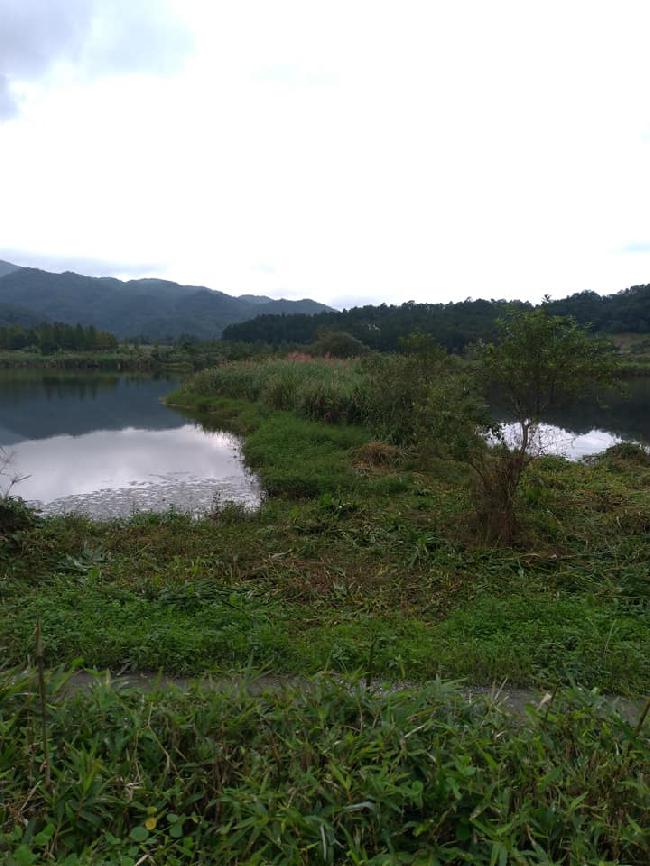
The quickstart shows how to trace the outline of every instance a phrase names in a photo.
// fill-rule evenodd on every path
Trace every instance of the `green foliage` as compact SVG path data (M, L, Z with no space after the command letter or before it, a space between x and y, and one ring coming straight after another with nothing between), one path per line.
M309 346L309 351L314 355L323 357L344 358L349 358L358 357L368 352L368 347L359 340L348 333L343 331L326 331L319 334L316 340Z
M363 362L363 370L366 376L364 388L367 418L373 429L383 437L398 443L409 443L420 448L429 446L438 453L458 459L482 444L476 432L479 425L488 423L486 407L463 366L431 342L416 335L405 344L406 354L376 355Z
M485 409L463 368L443 350L426 338L415 336L406 346L407 354L391 355L372 355L361 360L341 361L322 359L314 360L304 356L228 363L200 373L168 399L174 405L196 405L197 401L225 397L259 402L272 409L289 410L314 421L363 425L371 428L377 435L395 442L412 442L426 438L454 442L455 449L461 438L467 446L479 419L485 421Z
M148 694L113 690L99 682L90 689L62 698L63 677L57 675L50 687L47 733L55 783L49 790L42 773L41 722L31 676L7 673L0 678L0 758L3 770L3 812L0 821L0 851L6 864L60 863L123 866L145 861L164 865L257 863L293 866L315 863L466 863L473 864L520 863L641 864L647 862L650 840L647 827L650 793L644 774L650 755L647 737L614 714L597 696L579 692L561 693L542 709L530 709L524 723L512 719L491 699L468 701L456 687L436 683L416 692L376 693L352 684L336 684L320 678L255 697L244 688L179 692L168 688Z
M637 285L614 294L600 295L592 291L584 291L550 303L550 309L555 315L570 316L583 325L591 325L595 330L613 334L622 332L633 333L648 333L650 329L650 285Z
M40 368L77 371L86 369L97 370L154 372L163 371L185 373L201 370L232 359L247 359L264 353L263 347L232 343L190 341L181 343L155 344L139 342L120 345L111 350L61 350L48 354L32 349L16 349L0 351L0 368Z
M11 472L12 455L0 446L0 557L1 559L7 548L11 548L16 540L20 538L20 532L34 525L36 518L34 511L20 498L10 495L13 488L21 479L21 475Z
M100 352L117 348L117 340L114 335L91 326L85 327L80 324L73 325L56 322L40 324L32 327L25 327L18 324L0 327L0 350L36 350L47 355L57 351L85 351Z
M511 311L529 312L534 308L527 303L467 298L464 302L444 304L418 304L410 302L399 305L368 305L338 312L322 312L316 315L297 315L293 316L263 315L253 320L230 325L224 329L223 339L266 343L272 345L312 343L320 330L345 331L375 350L398 351L402 339L415 331L427 334L451 352L461 352L476 342L493 340L497 333L497 322ZM544 304L553 315L571 316L580 324L598 332L646 334L650 331L650 284L603 296L591 291Z
M20 498L7 495L0 495L0 555L1 557L2 543L8 543L12 540L15 534L33 525L36 519L33 510Z
M314 497L326 492L355 488L356 480L350 469L350 453L367 439L367 433L361 428L344 425L326 426L283 413L273 415L248 435L244 444L244 453L248 464L259 471L266 491L271 495L278 495L293 498Z
M125 666L133 670L155 670L160 668L182 674L192 673L197 667L225 669L245 665L247 661L281 670L287 670L289 640L283 615L267 602L247 595L245 589L220 586L200 578L185 585L156 586L153 580L137 590L117 585L105 585L102 579L103 568L95 564L86 568L82 559L67 563L68 573L54 576L40 594L23 607L16 601L4 604L6 615L11 611L12 621L3 631L6 651L20 654L19 646L28 640L39 620L48 648L48 660L84 658L85 664L114 669Z
M200 521L179 514L139 515L126 522L94 523L74 517L45 519L19 532L0 562L0 645L7 663L22 664L32 651L34 623L40 620L51 664L82 658L86 666L162 670L186 674L242 667L252 658L257 666L290 673L366 671L373 635L382 638L372 661L377 676L424 681L439 674L487 684L494 681L551 687L571 681L629 695L643 694L650 686L647 563L650 558L649 468L632 463L627 470L603 461L590 467L552 458L532 464L521 486L520 532L527 549L483 546L467 515L472 506L462 475L442 474L439 460L426 472L402 452L398 463L359 464L365 437L360 428L313 423L289 413L261 412L246 404L228 404L232 413L246 409L247 448L272 495L258 512L245 515L221 508Z
M609 342L595 338L570 318L551 315L547 306L542 306L534 311L514 314L499 323L499 340L485 346L479 354L480 371L489 386L497 388L501 397L520 423L538 423L548 410L593 391L595 387L612 381L615 370L614 348Z
M512 543L517 533L518 490L524 473L535 451L544 447L539 440L538 426L547 412L577 397L594 392L597 386L613 381L616 366L612 344L592 336L572 319L551 315L547 304L533 311L517 313L499 323L500 339L481 348L478 354L480 374L488 388L496 388L503 403L512 414L518 426L518 435L514 445L505 441L502 430L497 428L497 443L491 449L475 449L469 452L468 461L477 474L477 516L482 530L489 541Z
M592 458L592 462L597 462L625 469L634 469L635 466L639 467L650 468L650 449L646 446L637 443L629 442L622 442L614 445L609 448L604 452Z
M364 395L364 378L356 361L310 360L301 358L297 359L275 358L258 361L232 362L204 371L182 386L181 390L168 399L172 405L192 405L198 398L208 400L220 397L258 401L273 409L290 410L312 420L357 423L363 423L366 417L366 403Z
M229 325L224 330L222 339L250 342L261 342L275 346L292 344L305 345L314 343L323 331L345 332L373 350L394 351L400 349L403 339L414 332L425 334L449 351L460 352L473 342L493 336L497 319L510 309L529 307L518 302L475 300L469 299L461 303L439 304L366 305L341 312L329 311L311 315L300 314L289 316L264 314L250 321Z

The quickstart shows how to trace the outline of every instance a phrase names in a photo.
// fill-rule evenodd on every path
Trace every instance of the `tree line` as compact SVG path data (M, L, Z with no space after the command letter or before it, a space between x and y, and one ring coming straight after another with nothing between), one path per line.
M264 315L252 320L227 326L223 333L223 340L263 343L276 346L284 344L311 344L325 331L345 331L370 348L382 351L395 351L409 334L416 332L428 335L450 352L461 352L470 344L495 338L498 321L509 313L531 311L534 305L517 301L468 299L462 302L445 304L419 304L411 302L399 305L369 305L339 312L330 312L313 315ZM650 284L631 288L619 293L604 296L589 291L576 294L560 300L547 302L547 310L556 315L568 315L597 332L616 333L626 332L650 333Z
M26 327L16 324L0 327L0 350L21 350L30 349L47 354L59 351L95 351L110 350L118 347L118 341L112 333L98 329L94 325L86 326L79 324L73 325L62 323L45 323L32 327Z

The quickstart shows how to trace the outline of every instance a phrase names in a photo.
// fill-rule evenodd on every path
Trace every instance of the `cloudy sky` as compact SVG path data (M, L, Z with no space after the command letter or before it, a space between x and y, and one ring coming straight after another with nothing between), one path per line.
M312 297L341 306L365 301L452 300L467 297L538 297L586 289L612 291L650 280L650 67L648 60L650 5L646 0L189 0L0 0L0 258L50 269L122 276L156 275L233 292L256 291L279 297Z

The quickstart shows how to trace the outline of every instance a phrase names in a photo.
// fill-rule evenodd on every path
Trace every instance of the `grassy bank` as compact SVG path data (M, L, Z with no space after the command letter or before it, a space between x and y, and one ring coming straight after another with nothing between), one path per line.
M91 370L156 372L162 370L184 372L192 372L216 363L222 358L218 349L190 350L172 346L125 347L109 351L59 351L48 354L24 350L0 351L0 369L36 369L55 370L84 369Z
M648 740L589 694L561 694L522 723L505 714L489 699L468 703L455 687L435 684L415 692L383 694L321 680L256 697L243 690L141 693L115 691L103 685L62 698L62 678L54 674L47 687L47 724L44 735L36 677L0 675L0 754L3 760L0 817L0 855L7 866L56 862L74 866L133 866L137 863L181 864L413 864L563 864L646 863L650 844L646 819L650 805L647 783Z
M49 354L25 351L9 351L0 353L0 368L5 369L81 370L152 372L163 370L175 370L191 372L194 368L189 357L183 353L168 351L159 352L121 350L106 352L60 352Z
M197 522L179 514L137 516L126 522L96 523L73 517L51 518L24 527L5 540L2 547L0 646L8 663L20 665L33 653L33 626L40 619L51 664L81 659L88 666L171 671L182 674L237 669L249 663L279 672L309 674L324 670L367 673L392 679L425 680L435 676L464 677L478 684L506 680L513 684L551 687L572 682L637 697L650 688L648 592L650 467L623 457L604 458L591 466L548 458L533 466L522 488L522 544L517 548L480 545L472 518L471 491L461 470L442 461L388 452L389 461L377 463L377 446L367 445L372 433L360 426L324 424L258 404L202 395L205 422L244 431L246 460L259 472L269 497L258 513L244 513L230 505ZM190 387L174 399L196 404L199 395Z
M72 516L38 519L10 503L0 518L0 656L0 861L11 866L53 863L81 866L134 866L138 864L444 864L646 864L650 845L645 818L650 808L648 722L638 729L611 712L592 689L642 700L650 690L648 571L650 556L650 460L634 447L618 447L588 464L547 457L531 464L519 492L520 535L517 546L486 546L477 531L467 470L427 450L375 441L400 382L386 381L374 392L359 362L232 364L200 374L169 399L210 428L242 433L246 460L259 474L267 495L259 512L248 512L224 503L199 521L174 512L103 523ZM300 676L299 684L261 697L239 689L142 692L65 690L63 670L79 667L199 676L256 670ZM509 716L488 700L468 702L456 687L435 682L435 678L546 688L554 697L525 721ZM37 623L45 646L46 684L24 669L35 662ZM356 687L359 682L422 685L399 693Z
M265 346L250 346L232 342L211 341L179 344L139 345L125 343L112 350L74 351L60 350L47 353L34 350L0 350L0 369L13 369L28 368L58 370L75 369L154 372L164 370L183 372L195 372L229 360L256 357L269 353Z
M629 378L650 376L650 338L647 334L631 333L612 334L611 339L618 349L620 357L620 367L622 375Z
M216 397L243 400L277 410L289 410L302 417L317 421L358 423L368 420L369 403L368 396L368 378L359 360L309 360L306 355L302 361L283 358L268 359L262 363L255 360L229 363L203 371L187 383L181 394L171 398L170 402L201 410L210 409Z

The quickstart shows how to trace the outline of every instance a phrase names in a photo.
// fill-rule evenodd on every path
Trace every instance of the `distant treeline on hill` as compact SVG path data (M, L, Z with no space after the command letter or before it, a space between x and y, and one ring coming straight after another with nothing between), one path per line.
M0 327L0 349L7 350L33 349L45 353L52 353L60 350L71 351L93 351L108 350L116 348L118 344L116 337L109 332L100 330L93 326L72 325L61 323L44 323L33 327L25 327L17 324Z
M458 352L477 340L491 338L495 332L496 321L510 311L532 309L533 305L517 301L468 299L460 303L434 304L370 305L337 312L328 312L315 315L263 315L253 320L229 325L223 332L223 340L266 343L271 345L312 343L322 331L333 330L348 332L371 348L386 351L397 350L402 338L416 331L428 334L450 351ZM557 301L548 302L550 311L559 315L571 315L581 324L593 326L593 330L610 333L650 333L650 285L633 287L615 294L603 296L593 292L582 292Z

